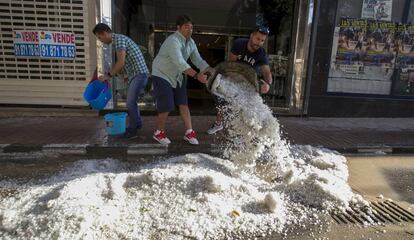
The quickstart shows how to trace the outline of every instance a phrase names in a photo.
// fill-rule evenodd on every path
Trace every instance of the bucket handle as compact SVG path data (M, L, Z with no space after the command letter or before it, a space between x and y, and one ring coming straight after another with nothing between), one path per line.
M106 80L103 82L107 85L106 86L103 91L104 92L106 92L109 88L110 90L110 85L108 80Z
M107 91L110 87L109 81L107 80L102 81L106 84L106 86L103 90L103 92ZM95 81L101 81L98 79L91 79L88 84L90 84Z

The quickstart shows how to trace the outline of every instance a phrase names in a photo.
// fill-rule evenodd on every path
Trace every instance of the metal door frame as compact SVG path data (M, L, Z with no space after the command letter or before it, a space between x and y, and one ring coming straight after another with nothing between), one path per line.
M309 79L308 68L309 60L313 60L310 55L311 39L312 31L314 23L315 4L316 0L296 0L295 5L292 38L292 55L289 61L289 68L288 79L290 79L287 91L290 96L287 96L288 100L286 104L286 108L271 108L275 111L286 112L290 114L297 114L302 115L304 112L306 89L305 87Z

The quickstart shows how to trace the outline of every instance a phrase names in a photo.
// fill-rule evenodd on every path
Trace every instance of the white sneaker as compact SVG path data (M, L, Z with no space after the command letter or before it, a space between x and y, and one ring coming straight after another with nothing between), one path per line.
M157 141L158 142L163 145L167 145L171 143L171 142L167 137L165 131L156 130L153 135L153 139Z
M196 137L196 132L193 130L192 130L188 132L184 135L183 139L193 145L198 145L199 143Z
M215 122L211 127L211 128L207 130L207 133L211 135L211 134L215 134L216 133L219 131L223 130L223 126L222 123L217 123Z

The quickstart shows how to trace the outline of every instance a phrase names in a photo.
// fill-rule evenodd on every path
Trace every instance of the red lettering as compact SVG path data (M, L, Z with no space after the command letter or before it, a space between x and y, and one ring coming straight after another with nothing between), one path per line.
M75 42L75 38L74 34L58 33L52 33L53 42L58 43L70 43L74 44Z
M52 33L53 41L54 42L56 43L57 39L56 41L56 33Z
M39 41L38 32L22 32L22 37L23 41L28 42L37 42Z

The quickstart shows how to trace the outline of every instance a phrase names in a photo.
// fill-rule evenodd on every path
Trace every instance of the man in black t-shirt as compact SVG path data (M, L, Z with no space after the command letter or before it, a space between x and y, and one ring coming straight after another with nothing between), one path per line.
M258 28L253 32L251 33L249 39L241 38L234 41L233 45L229 54L229 61L237 61L246 63L252 66L256 71L256 72L261 74L263 78L261 88L261 93L266 93L270 90L270 85L272 82L272 76L269 65L268 59L265 51L263 45L266 39L268 32L268 28Z
M262 27L258 26L251 34L249 39L245 38L236 39L233 44L233 45L229 54L229 61L237 61L246 63L253 67L259 75L260 74L263 78L260 90L261 93L266 93L270 90L270 85L272 82L272 76L267 56L265 51L263 45L269 33L269 29L266 27ZM213 134L223 129L222 122L222 115L218 109L217 117L215 122L212 127L207 130L208 134Z

